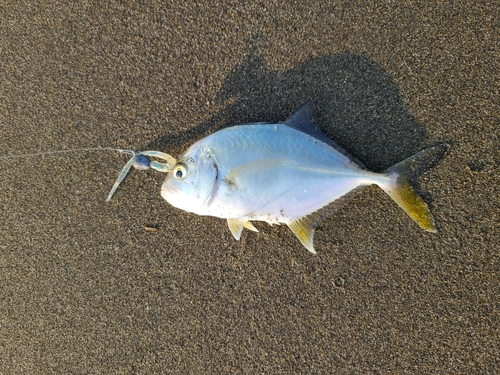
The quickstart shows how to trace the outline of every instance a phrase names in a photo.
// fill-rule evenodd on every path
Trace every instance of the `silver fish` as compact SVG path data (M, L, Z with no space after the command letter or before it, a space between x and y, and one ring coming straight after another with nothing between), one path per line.
M381 188L422 228L431 232L436 232L435 223L427 205L412 188L409 181L435 165L443 156L447 148L445 143L428 148L380 173L369 172L320 131L313 122L313 106L308 102L283 123L270 124L262 123L235 126L220 130L195 143L176 161L168 155L168 166L158 170L169 172L161 188L161 196L173 206L200 215L208 215L227 219L228 225L235 239L240 239L243 228L257 232L251 221L264 221L270 224L286 224L308 250L314 253L313 238L315 229L326 215L331 213L362 187L375 184Z

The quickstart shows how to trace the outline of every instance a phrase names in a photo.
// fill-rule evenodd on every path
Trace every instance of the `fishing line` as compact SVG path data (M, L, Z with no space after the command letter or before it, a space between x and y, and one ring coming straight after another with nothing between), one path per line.
M4 160L24 158L27 157L34 157L51 155L58 154L77 152L100 151L111 151L118 152L124 154L131 155L132 157L120 174L111 191L108 196L107 201L109 201L120 183L124 178L128 171L132 165L136 164L137 155L135 151L130 150L126 150L111 148L95 147L97 148L87 148L73 149L50 151L33 153L10 155L4 156L0 156L0 159Z
M136 154L130 150L126 150L111 148L107 148L97 147L95 148L88 148L72 149L52 151L32 153L1 156L0 155L0 159L8 159L28 157L32 157L50 155L56 154L76 152L99 151L113 151L125 154L131 155Z
M118 187L129 171L131 167L141 170L145 170L151 168L164 173L168 173L177 162L175 158L165 153L158 151L150 151L136 152L132 150L127 150L111 148L95 147L97 148L85 148L61 150L23 154L0 156L2 160L18 158L42 156L75 152L100 151L112 151L131 156L131 158L123 168L113 186L106 200L106 201L110 201L113 195ZM158 162L150 159L150 157L155 157L163 160L167 163Z

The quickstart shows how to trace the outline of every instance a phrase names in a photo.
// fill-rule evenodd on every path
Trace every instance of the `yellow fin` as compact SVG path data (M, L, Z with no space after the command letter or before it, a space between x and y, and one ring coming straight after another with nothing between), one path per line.
M257 232L258 232L257 228L256 228L248 221L244 220L240 220L241 224L242 222L243 227L244 227L252 231Z
M246 220L236 219L227 219L228 225L231 232L233 236L236 240L239 240L241 236L243 228L246 228L255 232L259 232L258 231L250 222Z
M239 240L240 239L243 228L243 224L237 219L227 219L228 225L231 232L233 236L236 240Z
M301 242L311 253L316 254L314 249L313 242L314 229L310 221L307 217L303 217L294 220L288 223L287 224L290 229L297 237Z
M433 217L427 205L411 186L410 181L424 173L438 162L445 154L449 146L446 144L439 144L428 148L386 170L387 174L394 178L395 186L381 186L388 195L423 229L433 233L437 232Z
M385 191L408 215L423 229L433 233L437 232L432 215L426 203L420 198L407 181L403 181L398 184L395 189L385 190Z

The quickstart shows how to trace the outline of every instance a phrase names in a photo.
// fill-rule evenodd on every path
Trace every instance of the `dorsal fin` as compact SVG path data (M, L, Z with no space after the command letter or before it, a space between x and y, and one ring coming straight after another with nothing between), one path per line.
M314 101L311 100L306 103L296 111L285 121L283 123L288 126L302 132L312 136L317 139L330 145L331 146L336 147L336 145L324 134L319 129L314 123Z
M314 100L310 100L296 111L285 121L282 123L294 129L307 134L325 143L349 158L360 167L364 168L364 165L360 161L353 157L342 147L337 144L329 138L315 125L313 117L314 117L314 111L315 105Z

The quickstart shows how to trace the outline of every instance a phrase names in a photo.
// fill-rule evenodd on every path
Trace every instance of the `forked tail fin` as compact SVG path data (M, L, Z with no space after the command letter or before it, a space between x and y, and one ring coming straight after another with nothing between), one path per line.
M395 177L395 183L391 186L381 186L388 195L423 229L433 233L437 232L433 217L427 205L415 191L410 184L413 178L417 177L435 165L441 160L448 148L448 144L439 144L426 149L387 169L384 173Z

